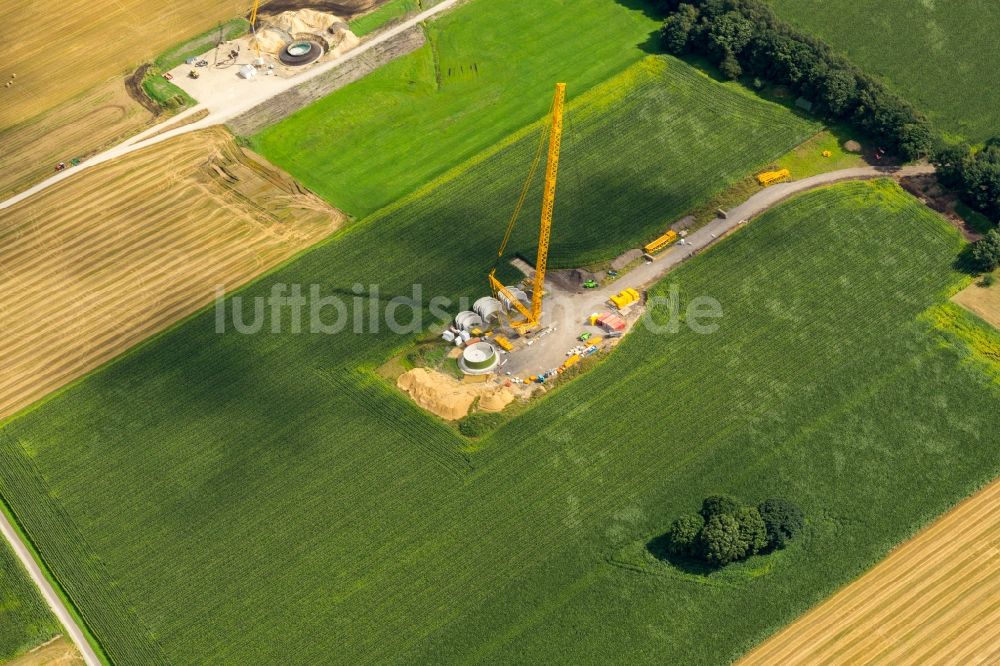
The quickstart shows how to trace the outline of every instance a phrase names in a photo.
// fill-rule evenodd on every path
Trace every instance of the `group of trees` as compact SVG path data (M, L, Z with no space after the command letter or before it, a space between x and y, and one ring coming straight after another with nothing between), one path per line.
M707 57L718 66L724 76L735 79L745 74L786 86L812 103L816 111L830 119L849 122L877 140L887 149L907 159L914 159L931 153L933 137L929 122L908 102L886 88L882 83L833 52L824 42L796 30L776 17L772 9L762 0L658 0L659 8L669 14L661 31L662 44L670 52L676 54L696 53Z
M968 205L982 213L996 224L1000 219L1000 137L988 140L982 149L975 150L967 144L942 146L936 151L931 160L936 167L939 181L945 186L956 191ZM1000 231L993 229L981 240L974 244L971 253L977 269L990 272L1000 266Z
M705 498L700 512L681 516L674 521L667 535L668 547L672 553L705 561L719 567L755 554L785 547L804 527L804 513L793 503L780 499L768 499L756 507L743 505L735 498L725 495L716 495Z

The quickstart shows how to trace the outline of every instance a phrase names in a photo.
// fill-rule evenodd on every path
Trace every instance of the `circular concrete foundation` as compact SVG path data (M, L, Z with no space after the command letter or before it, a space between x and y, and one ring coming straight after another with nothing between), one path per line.
M479 342L465 348L459 361L459 365L463 372L474 375L491 373L497 365L499 361L499 356L493 346L487 342Z
M324 51L322 45L315 41L309 40L296 40L286 46L279 55L279 59L283 64L291 66L300 66L313 62L322 56Z

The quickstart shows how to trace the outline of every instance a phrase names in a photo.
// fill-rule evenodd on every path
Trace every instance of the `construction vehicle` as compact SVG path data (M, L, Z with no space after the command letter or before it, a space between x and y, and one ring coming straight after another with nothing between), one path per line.
M499 347L508 352L513 351L513 346L511 342L505 337L501 335L496 335L493 339Z
M786 179L791 176L790 170L786 168L781 170L764 172L757 175L757 179L760 184L765 187Z
M578 337L579 342L584 342L588 340L592 337L592 333L590 332L586 331L581 333Z
M672 230L668 230L667 232L653 241L647 244L642 248L645 253L651 255L667 247L677 241L679 237L677 233Z
M598 288L599 286L598 282L593 279L589 279L582 283L583 288L587 289L591 289Z
M525 335L539 326L542 312L542 300L548 255L562 137L566 84L557 82L552 106L547 159L538 244L532 288L530 310L496 278L496 267L503 255L526 198L541 158L543 144L539 142L539 147L499 249L496 262L488 277L494 297L505 300L518 311L522 319L510 325L520 335Z

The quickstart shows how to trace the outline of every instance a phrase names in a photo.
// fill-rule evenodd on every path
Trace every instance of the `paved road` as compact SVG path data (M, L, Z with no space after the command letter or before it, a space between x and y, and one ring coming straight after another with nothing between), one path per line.
M360 56L372 48L451 8L462 0L446 0L392 28L379 33L342 56L315 66L300 74L286 79L275 77L257 77L254 81L242 82L246 85L239 96L228 100L226 104L207 106L200 104L149 129L108 150L88 159L77 166L71 167L0 203L0 211L27 199L55 184L89 168L161 142L176 136L224 123L250 110L271 98ZM199 121L150 136L203 109L208 109L209 115Z
M0 511L0 530L29 574L29 575L81 654L87 666L100 666L101 662L72 616L46 578L32 555L22 541L5 514Z
M699 251L716 242L741 224L764 212L793 195L840 181L924 175L934 173L934 166L920 165L904 167L858 167L831 172L795 181L775 185L762 190L728 212L726 218L717 218L687 236L684 245L677 244L661 254L652 262L642 264L613 281L606 282L602 287L592 290L566 290L550 281L546 284L547 295L543 325L556 327L554 331L513 355L504 370L521 377L539 373L558 366L564 361L566 352L578 344L576 337L586 328L584 319L592 312L608 311L607 301L613 295L630 287L641 291L659 281L673 268Z

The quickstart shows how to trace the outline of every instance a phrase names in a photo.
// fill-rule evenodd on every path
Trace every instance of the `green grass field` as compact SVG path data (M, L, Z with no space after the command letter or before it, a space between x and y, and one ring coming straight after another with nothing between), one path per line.
M517 5L477 0L428 24L428 43L418 51L392 63L295 114L252 138L254 147L332 203L360 218L408 193L545 114L557 79L566 82L571 99L646 55L643 48L659 23L644 11L610 0L592 4L583 12L573 0L538 0Z
M0 539L0 664L52 638L61 632L61 628L14 554L4 539Z
M375 10L350 21L350 29L359 37L366 35L376 30L392 20L401 18L409 14L420 11L421 7L420 0L390 0Z
M978 142L1000 134L1000 91L995 64L1000 54L995 35L1000 26L1000 4L987 0L837 0L829 2L804 2L800 0L770 0L779 14L800 27L819 36L846 54L861 67L884 78L932 119L938 129L950 135Z
M634 333L606 363L497 430L471 458L453 430L423 414L370 371L405 342L395 335L217 335L212 311L204 313L7 424L0 432L0 489L115 663L437 661L663 661L712 664L734 657L879 559L891 546L1000 471L997 454L1000 386L963 342L964 329L937 330L932 312L962 278L950 268L961 243L955 231L892 184L846 184L799 197L672 274L684 298L706 293L721 301L726 315L715 335ZM386 296L421 281L427 294L469 290L479 276L458 266L462 245L442 242L435 194L409 200L407 222L384 217L359 225L243 291L244 296L267 295L273 283L322 283L328 292L377 281ZM806 537L785 553L749 561L707 578L686 574L648 557L643 544L715 490L756 501L777 493L803 505L811 519ZM955 314L980 335L997 337L961 313ZM442 186L461 201L460 179Z

